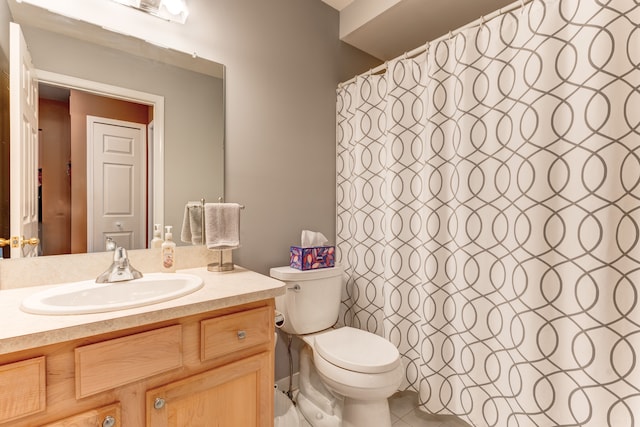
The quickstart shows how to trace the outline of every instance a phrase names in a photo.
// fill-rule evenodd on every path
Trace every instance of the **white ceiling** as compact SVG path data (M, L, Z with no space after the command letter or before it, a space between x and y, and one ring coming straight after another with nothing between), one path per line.
M340 11L340 39L358 48L383 61L392 59L477 19L514 2L514 0L321 0Z

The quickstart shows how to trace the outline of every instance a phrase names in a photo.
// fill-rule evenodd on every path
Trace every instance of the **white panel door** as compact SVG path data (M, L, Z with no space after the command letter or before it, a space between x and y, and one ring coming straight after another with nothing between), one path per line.
M88 185L87 206L88 243L87 247L89 252L105 251L105 239L110 236L118 245L128 249L137 249L146 248L146 133L146 126L141 124L89 116L87 120Z
M10 22L10 170L10 226L12 238L11 258L34 256L38 255L37 244L22 244L23 239L38 238L38 84L31 58L19 25Z

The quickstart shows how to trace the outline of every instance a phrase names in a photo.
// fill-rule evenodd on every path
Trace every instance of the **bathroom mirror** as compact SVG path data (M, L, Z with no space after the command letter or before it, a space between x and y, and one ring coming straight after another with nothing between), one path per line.
M20 24L35 67L48 85L41 87L41 93L51 93L50 98L69 97L69 86L80 82L80 92L127 100L129 93L135 94L134 99L143 99L142 105L149 107L149 120L153 133L147 131L149 152L146 160L147 168L145 236L142 240L143 248L149 243L154 222L173 226L174 236L179 237L185 205L188 201L205 199L210 202L224 196L224 65L154 45L150 43L52 13L44 9L12 0L7 0L14 22ZM80 222L79 229L87 230L88 214L72 208L64 198L51 197L47 192L48 174L42 170L42 199L54 199L54 220L63 215L74 217L85 215L85 223ZM59 237L48 238L48 231L60 231L59 225L42 223L41 230L43 254L77 253L104 250L101 241L92 249L76 244L68 251L47 251ZM77 182L86 178L85 166L61 157L59 168ZM39 126L41 147L45 144L53 144L54 137L47 136L47 125ZM78 240L78 223L71 226L73 238ZM3 187L7 180L4 166L1 170ZM159 98L163 108L154 109L154 103ZM154 190L163 187L163 191L154 199ZM80 241L87 242L88 236L80 234ZM109 88L116 88L116 94L107 94ZM92 195L85 182L84 192ZM91 202L84 202L85 209L89 210ZM78 200L79 196L71 194L71 200ZM72 192L78 186L69 184ZM111 197L109 192L105 189L105 197ZM84 89L85 83L94 89Z

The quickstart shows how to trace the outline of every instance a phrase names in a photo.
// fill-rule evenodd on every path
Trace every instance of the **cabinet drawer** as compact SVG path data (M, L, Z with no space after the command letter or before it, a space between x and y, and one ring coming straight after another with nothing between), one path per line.
M209 360L244 349L269 342L274 332L273 317L270 306L254 309L205 320L201 322L201 361Z
M46 407L46 379L45 356L31 359L0 366L0 423L10 421L21 417L39 412L44 411Z
M81 347L75 348L76 390L76 398L82 398L91 395L177 368L182 367L182 330L180 325L167 327Z
M55 422L46 424L40 427L86 427L104 426L108 425L114 427L122 427L121 420L121 407L120 402L83 412L67 418L59 420Z

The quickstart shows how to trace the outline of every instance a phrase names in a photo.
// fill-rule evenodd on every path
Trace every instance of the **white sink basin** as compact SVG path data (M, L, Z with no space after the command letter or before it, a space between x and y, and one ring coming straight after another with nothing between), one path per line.
M174 299L194 292L204 286L201 278L195 275L178 273L149 273L138 279L127 281L111 283L97 283L93 280L69 283L54 287L31 295L22 301L21 309L27 313L52 315L59 314L81 314L105 312L148 305Z

